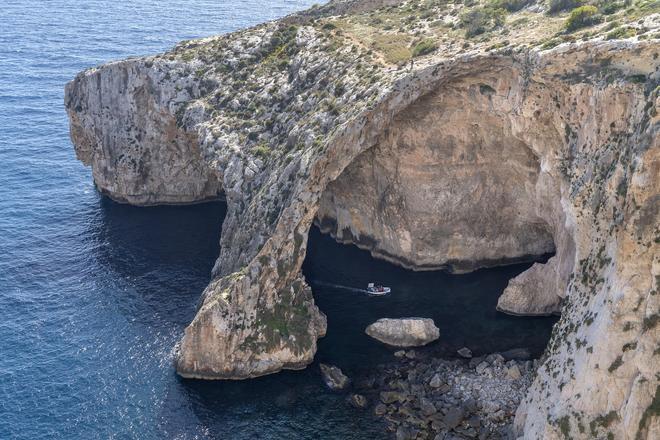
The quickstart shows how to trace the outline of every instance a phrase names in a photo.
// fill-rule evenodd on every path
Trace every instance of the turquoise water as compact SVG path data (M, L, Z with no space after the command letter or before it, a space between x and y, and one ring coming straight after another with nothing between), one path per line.
M381 426L367 416L348 407L342 397L323 390L316 367L235 384L179 380L173 371L171 350L194 313L198 296L207 283L218 248L224 205L212 204L184 207L137 208L115 204L96 193L88 170L75 160L63 105L63 86L80 70L109 60L164 51L180 40L230 31L312 5L313 1L191 1L4 0L0 12L0 439L66 438L73 439L175 438L179 439L382 438ZM445 337L436 347L440 351L485 337L494 338L492 346L543 346L553 320L513 320L495 313L490 306L508 278L523 269L515 267L456 278L441 274L416 275L373 260L354 248L338 245L314 231L305 268L321 308L329 314L329 336L321 342L319 357L356 372L390 356L390 352L361 336L361 325L379 315L391 313L434 314ZM320 286L315 280L364 285L366 272L396 286L397 295L378 303L348 294L346 289ZM451 321L458 309L462 313L460 322Z

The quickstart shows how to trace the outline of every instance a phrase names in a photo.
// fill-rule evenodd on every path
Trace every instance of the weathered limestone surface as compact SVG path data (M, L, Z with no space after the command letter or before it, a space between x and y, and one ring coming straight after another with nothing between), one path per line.
M513 117L506 99L490 86L488 77L457 78L457 80L423 97L394 118L380 142L357 158L325 192L317 215L322 229L343 242L356 243L376 255L414 269L448 268L457 273L554 252L552 229L543 217L541 195L549 191L540 185L554 182L550 179L539 181L540 163L530 146L512 133ZM514 76L500 81L497 88L503 93L514 91L519 87Z
M396 319L388 318L382 318L377 321L369 325L365 330L366 334L388 345L399 347L410 347L423 346L439 338L440 334L432 319L426 318L400 318Z
M334 391L338 391L343 390L350 384L350 380L342 371L339 367L334 366L321 363L319 366L323 380L328 388Z
M527 438L646 438L658 437L659 317L658 313L660 172L658 137L658 39L615 41L590 40L543 50L519 46L487 53L483 45L461 53L452 42L416 62L413 68L396 68L347 36L323 25L329 19L320 12L219 37L183 43L164 55L115 63L83 72L67 87L65 100L78 157L91 167L98 188L118 200L138 204L198 202L224 193L228 206L214 278L202 295L200 306L179 347L176 369L185 378L242 379L305 366L313 360L317 339L325 334L326 322L300 272L309 229L315 218L343 240L355 241L378 255L412 268L448 267L462 271L555 250L556 256L513 279L500 301L499 309L518 314L563 312L538 373L516 416L517 432ZM646 28L657 28L657 17L644 21ZM356 211L356 205L370 213L363 219Z
M510 281L508 286L498 300L497 309L505 313L531 316L536 315L549 315L559 312L562 298L561 293L564 289L566 280L565 273L558 273L557 268L558 257L554 257L544 264L536 263L529 269ZM556 292L556 295L549 295L548 292Z
M222 185L215 171L203 163L197 132L183 129L178 126L173 109L179 103L188 101L199 93L198 84L187 78L171 81L165 78L167 74L151 68L152 62L143 58L112 63L97 69L90 69L66 86L66 105L70 118L70 131L78 159L92 168L95 183L101 191L117 201L140 205L193 203L218 198L222 191Z

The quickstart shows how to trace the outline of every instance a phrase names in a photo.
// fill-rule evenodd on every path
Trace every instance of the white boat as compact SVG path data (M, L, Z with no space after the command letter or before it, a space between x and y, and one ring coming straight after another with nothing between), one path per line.
M367 293L370 295L374 296L378 296L385 295L391 292L391 290L389 287L385 287L380 285L376 285L373 283L369 283L367 289Z

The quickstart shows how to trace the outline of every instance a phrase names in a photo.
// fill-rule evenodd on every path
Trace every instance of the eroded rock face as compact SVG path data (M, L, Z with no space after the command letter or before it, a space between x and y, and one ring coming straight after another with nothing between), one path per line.
M143 59L115 62L98 69L90 69L66 86L65 101L70 121L70 131L78 159L92 168L94 181L99 190L117 201L140 205L195 203L218 198L222 192L221 181L215 171L203 162L198 133L178 126L174 110L176 105L191 100L199 90L199 82L188 78L171 81L166 72L153 69L153 61Z
M538 194L547 191L539 184L540 162L533 150L512 132L511 112L501 109L503 97L489 85L489 78L476 76L457 80L421 98L395 117L377 145L360 155L323 194L318 214L322 231L329 232L341 242L354 243L378 256L415 270L444 269L460 272L522 260L554 251L552 231L538 208L542 200ZM519 86L504 79L497 85L500 92L515 90Z
M321 363L319 366L324 382L328 388L334 391L339 391L344 389L350 384L350 379L343 373L341 369L335 366L325 364Z
M253 285L246 274L239 273L212 282L203 293L202 305L192 323L186 328L176 361L177 372L183 377L209 379L242 379L260 376L284 369L301 369L311 362L316 351L316 340L326 334L326 319L314 304L309 287L300 279L278 292L278 301L271 307L261 301L268 301L252 289L259 288ZM242 323L246 310L252 320L249 327ZM240 283L242 289L238 295L234 283Z
M403 347L412 347L423 346L438 339L440 335L439 330L435 325L432 319L426 318L403 318L397 319L383 318L370 325L365 329L365 333L373 338L390 346Z
M539 316L550 315L560 311L562 296L566 280L565 274L557 273L557 258L554 257L544 264L536 263L529 269L510 281L507 287L498 300L497 310L514 315ZM555 292L555 295L550 295L549 292Z
M66 101L78 158L91 165L97 186L117 200L138 204L196 202L224 192L229 206L213 280L203 294L196 317L185 332L177 357L177 370L182 376L211 379L242 379L307 365L313 359L317 339L325 333L326 323L300 273L309 229L317 214L336 223L339 238L372 237L371 251L413 268L449 266L459 271L555 249L555 257L512 280L498 307L517 314L563 312L536 377L516 416L517 432L527 438L589 437L644 438L657 433L658 341L658 180L658 41L587 41L543 51L512 47L505 51L486 53L481 46L460 55L451 43L407 69L398 69L369 54L370 50L324 27L324 16L313 22L297 16L297 27L273 22L231 35L186 43L161 56L115 63L81 73L67 88ZM380 225L350 211L362 202L371 214L393 225ZM350 178L369 186L361 196ZM471 203L489 211L479 218ZM464 109L466 119L452 107L458 104ZM477 229L460 223L480 222ZM416 179L423 191L413 192Z

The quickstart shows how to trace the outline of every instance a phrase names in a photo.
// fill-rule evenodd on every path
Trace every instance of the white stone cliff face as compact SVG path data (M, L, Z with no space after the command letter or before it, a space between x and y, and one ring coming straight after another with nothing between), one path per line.
M535 380L516 416L517 431L526 438L594 437L651 438L658 433L658 225L660 153L658 147L658 46L656 42L590 42L566 45L547 51L521 50L489 54L477 52L451 58L432 56L411 70L384 69L365 81L364 70L355 68L355 56L325 50L324 37L315 26L302 24L294 31L272 22L237 34L185 44L162 56L116 63L81 73L65 90L72 137L79 158L91 166L97 187L115 199L136 204L197 202L225 193L228 207L214 279L203 293L198 311L180 343L176 366L181 376L211 379L240 379L306 366L314 357L317 339L325 334L326 322L299 270L304 259L308 231L315 219L343 240L353 241L388 259L412 268L450 267L460 272L555 250L556 256L513 279L497 306L504 311L521 314L563 313ZM272 47L286 47L286 67L272 60L283 52Z
M78 159L92 168L95 183L100 190L117 201L140 205L193 203L217 198L222 192L221 183L213 170L203 163L197 132L178 128L174 110L177 104L188 101L198 92L199 85L187 78L171 82L165 73L152 69L149 60L129 60L109 64L97 69L88 70L85 75L66 85L66 103L71 120L71 137L75 145Z

